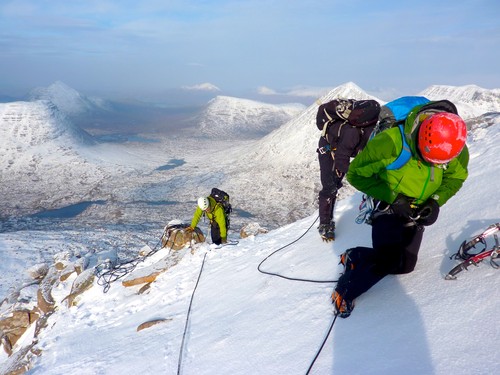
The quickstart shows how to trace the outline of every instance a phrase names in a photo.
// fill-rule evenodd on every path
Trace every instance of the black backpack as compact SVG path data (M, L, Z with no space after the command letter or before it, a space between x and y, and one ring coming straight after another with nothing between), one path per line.
M327 131L327 127L335 121L347 122L353 126L362 128L371 126L377 123L380 110L380 104L374 100L365 100L343 99L338 98L326 103L320 105L317 113L316 124L318 128L325 135Z
M230 203L230 199L229 195L225 192L217 188L212 188L210 195L215 201L223 207L225 213L226 223L226 228L229 229L230 227L230 215L232 211L232 207Z
M322 131L322 136L329 142L332 147L335 147L336 139L339 139L342 130L344 126L352 126L359 130L361 140L354 150L353 157L365 146L369 139L370 135L378 120L380 112L380 104L374 100L365 100L345 99L337 98L319 106L316 119L317 128ZM329 130L335 134L334 139L328 139ZM334 128L329 129L333 124Z

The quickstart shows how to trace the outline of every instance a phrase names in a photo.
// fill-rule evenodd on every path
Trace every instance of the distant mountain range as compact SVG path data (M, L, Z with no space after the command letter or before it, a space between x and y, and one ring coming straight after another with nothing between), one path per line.
M132 143L120 146L97 142L91 135L72 121L74 117L86 113L85 119L93 118L92 113L112 115L118 110L116 106L97 99L89 99L58 81L47 89L37 89L32 94L33 101L0 104L0 135L2 142L0 153L0 193L4 198L0 204L0 215L4 217L77 203L83 200L108 199L115 202L122 200L163 201L187 201L216 185L232 192L239 207L251 213L265 213L270 221L284 223L309 215L314 208L319 187L319 172L316 151L319 134L315 121L318 105L337 97L360 99L376 99L351 82L337 87L307 108L296 104L274 105L238 98L219 96L212 100L193 118L188 131L175 136L158 136L157 144ZM497 122L497 115L500 111L500 90L487 90L474 86L453 87L449 86L433 86L416 95L423 95L431 99L449 99L455 103L463 117L475 127ZM281 197L279 201L261 199L266 195ZM168 164L163 173L153 172ZM161 124L162 112L157 112L158 120ZM284 204L290 209L289 213L281 208ZM182 166L171 171L172 165Z
M216 96L196 113L175 114L177 119L182 118L182 126L198 129L201 136L212 138L260 138L295 118L307 108L303 104L291 103L278 105L225 96ZM141 123L133 130L140 131L141 126L147 130L147 121L155 121L156 129L161 130L161 118L173 112L164 111L156 105L134 102L113 102L94 97L87 97L62 82L58 81L47 87L33 89L29 95L31 101L41 100L50 102L58 109L79 125L85 127L100 126L108 128L129 122ZM467 120L488 112L500 112L500 89L488 90L472 85L458 87L439 85L434 85L417 94L425 96L432 100L448 99L456 104L462 117ZM317 101L326 102L336 97L348 97L358 99L373 99L385 104L382 100L368 94L354 83L350 82L335 88ZM310 107L314 113L315 104ZM106 121L113 125L106 126Z
M317 102L306 109L298 116L253 144L249 144L244 151L240 151L238 167L233 168L229 173L232 177L227 181L228 189L238 191L241 181L255 181L260 180L266 191L266 196L282 196L281 200L277 202L264 201L258 198L262 193L261 189L246 189L244 194L245 204L256 209L260 212L267 210L272 212L271 216L279 223L292 221L311 213L311 208L316 206L317 193L320 189L319 172L316 150L320 134L315 123L318 104L327 102L336 97L352 98L357 99L376 99L369 95L356 85L351 82L336 88L321 98ZM484 95L478 96L478 108L472 106L472 101L464 104L455 100L463 94L465 88L455 88L460 95L456 93L453 87L442 87L442 90L429 92L427 90L416 95L423 95L435 100L440 99L452 98L459 109L459 113L468 113L472 116L478 116L466 121L482 124L487 120L484 113L495 112L500 112L500 96L494 91L490 94L497 97L497 101L491 100L484 100ZM341 196L353 193L346 181L345 188L340 191ZM466 91L481 92L485 91L474 86L468 86ZM288 205L289 212L285 212L280 205ZM274 205L273 209L269 208L270 203ZM469 97L474 97L474 93L470 93ZM260 182L255 182L256 187ZM241 166L250 166L245 168Z

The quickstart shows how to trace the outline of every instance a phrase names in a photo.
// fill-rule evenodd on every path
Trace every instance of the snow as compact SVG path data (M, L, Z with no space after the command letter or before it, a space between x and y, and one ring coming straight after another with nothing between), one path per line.
M428 98L431 100L440 100L444 98L456 103L459 115L466 120L479 116L484 113L489 112L498 112L500 105L500 89L487 90L475 85L468 85L457 87L442 85L433 85L423 91L419 94Z
M212 138L220 138L224 139L233 138L241 139L261 137L271 131L276 129L302 112L306 108L301 104L274 105L246 99L235 98L224 96L219 96L209 101L206 107L200 114L198 118L200 132L205 136ZM233 126L226 126L229 122Z
M75 275L58 285L52 293L58 307L39 336L37 346L43 354L35 359L29 374L222 374L305 374L327 334L333 318L330 296L340 272L339 255L350 246L370 246L370 226L354 224L362 194L347 187L336 208L337 238L333 243L322 242L317 232L316 211L309 206L303 208L304 215L291 212L292 200L313 201L317 190L305 188L318 183L314 169L315 155L284 161L274 153L267 161L262 154L277 149L271 140L289 123L259 141L236 143L223 153L229 162L233 155L244 155L239 165L230 167L223 158L220 166L212 167L207 154L185 149L184 164L162 174L151 171L176 156L175 145L163 143L145 150L135 146L106 148L102 145L72 147L67 157L93 181L102 175L108 176L92 198L97 199L112 190L114 201L88 209L75 220L55 221L30 219L24 227L17 222L5 223L0 234L0 300L27 279L26 271L37 264L53 261L55 255L64 252L83 255L115 253L124 261L133 259L145 245L157 250L163 227L159 223L179 218L178 211L163 210L162 215L155 216L141 206L121 206L119 202L173 197L185 202L183 219L189 221L197 194L222 181L229 186L236 209L249 210L244 197L263 180L269 193L266 199L280 201L281 212L291 220L269 231L243 239L238 239L240 224L256 218L241 218L235 211L230 239L240 241L237 245L218 248L205 244L196 245L174 266L160 275L145 293L139 294L140 286L125 288L120 281L113 282L107 292L95 281L94 286L79 297L76 305L68 308L61 300L69 294ZM500 308L500 271L493 268L486 261L459 274L456 281L444 280L444 276L458 261L450 259L461 243L499 221L498 164L500 122L498 116L486 124L479 122L469 134L468 143L470 151L469 177L460 191L442 209L437 223L426 229L416 270L410 274L387 277L357 299L355 309L349 318L336 320L332 331L311 370L311 374L492 374L500 372L500 366L494 352L500 333L495 317ZM162 249L138 266L138 271L165 257L168 250ZM299 157L309 145L301 139L290 152ZM295 281L258 272L262 270L288 277L322 282ZM303 176L294 190L286 179L286 173L294 173L290 180ZM110 210L121 211L122 219L108 223ZM142 323L157 319L161 322L137 332ZM16 347L20 347L34 334L28 331ZM8 357L0 351L0 372ZM310 118L302 117L302 125L311 129ZM250 149L261 155L262 161L256 160ZM9 158L15 157L15 148L9 148ZM206 222L199 227L206 233ZM179 194L183 187L190 191Z
M91 98L83 96L79 92L60 81L58 81L47 87L39 87L32 90L29 95L32 101L39 100L44 100L49 101L55 105L60 110L69 115L73 115L99 108L104 109L107 107L107 103L103 100L98 98Z

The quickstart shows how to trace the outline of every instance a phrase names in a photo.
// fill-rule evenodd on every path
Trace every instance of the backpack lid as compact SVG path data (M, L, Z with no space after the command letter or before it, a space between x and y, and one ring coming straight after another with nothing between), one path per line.
M422 96L404 96L387 103L381 107L379 118L379 121L383 123L392 122L398 122L406 119L412 109L419 105L422 105L430 102L430 100Z

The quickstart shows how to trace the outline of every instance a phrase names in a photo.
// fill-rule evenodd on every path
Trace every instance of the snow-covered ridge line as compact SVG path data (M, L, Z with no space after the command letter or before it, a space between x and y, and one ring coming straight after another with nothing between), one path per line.
M214 138L220 137L224 139L231 138L255 138L264 135L277 128L299 114L305 107L300 104L288 104L276 105L245 99L222 96L218 96L209 102L203 111L198 115L197 120L201 134Z

